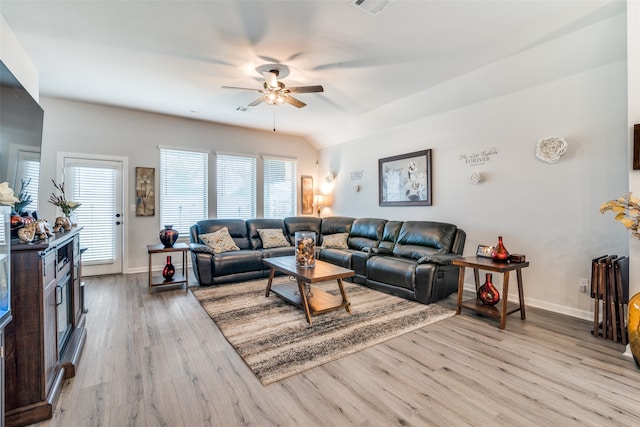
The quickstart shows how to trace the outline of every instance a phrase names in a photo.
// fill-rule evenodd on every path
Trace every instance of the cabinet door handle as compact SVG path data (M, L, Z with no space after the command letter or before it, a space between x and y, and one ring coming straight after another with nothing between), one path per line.
M56 307L62 304L62 288L60 285L56 285L55 296Z

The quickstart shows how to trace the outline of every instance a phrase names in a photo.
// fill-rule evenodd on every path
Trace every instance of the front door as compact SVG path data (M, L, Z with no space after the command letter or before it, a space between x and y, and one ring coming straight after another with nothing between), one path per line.
M123 273L123 173L124 166L123 161L86 158L64 155L64 179L65 191L67 198L82 205L75 211L71 219L83 228L80 235L80 247L88 249L82 254L83 276Z

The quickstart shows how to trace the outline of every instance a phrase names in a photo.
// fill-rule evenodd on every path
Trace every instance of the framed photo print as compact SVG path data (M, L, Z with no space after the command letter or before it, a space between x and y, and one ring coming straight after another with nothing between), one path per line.
M431 177L431 149L421 151L385 158L379 159L379 206L432 206Z
M313 203L314 199L313 188L313 180L312 176L303 175L301 178L301 213L304 215L308 215L313 214Z

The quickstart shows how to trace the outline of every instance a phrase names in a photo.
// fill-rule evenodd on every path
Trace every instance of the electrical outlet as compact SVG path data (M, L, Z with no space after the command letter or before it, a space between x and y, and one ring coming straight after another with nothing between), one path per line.
M579 281L579 288L580 292L585 293L586 293L589 286L589 279L585 278L579 278L578 283Z

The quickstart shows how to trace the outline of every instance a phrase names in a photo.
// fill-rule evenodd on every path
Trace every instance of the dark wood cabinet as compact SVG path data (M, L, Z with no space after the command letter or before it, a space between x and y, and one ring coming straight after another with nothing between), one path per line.
M11 279L12 289L11 304L13 319L5 328L5 419L7 427L25 425L51 418L65 378L73 378L86 337L85 321L81 303L80 277L81 265L79 245L80 229L75 228L68 232L58 233L52 238L32 244L27 244L11 241Z

